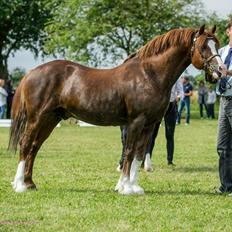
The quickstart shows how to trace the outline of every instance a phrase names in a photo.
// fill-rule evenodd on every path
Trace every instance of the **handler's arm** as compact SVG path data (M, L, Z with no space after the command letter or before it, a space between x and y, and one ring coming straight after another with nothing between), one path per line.
M228 76L232 76L232 70L227 70L226 75Z

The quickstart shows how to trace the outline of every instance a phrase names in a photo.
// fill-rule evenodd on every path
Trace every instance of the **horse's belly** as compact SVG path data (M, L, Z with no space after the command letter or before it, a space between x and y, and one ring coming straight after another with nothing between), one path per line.
M80 105L72 108L71 112L73 116L82 121L93 124L98 125L108 126L113 125L123 125L127 123L126 112L126 111L122 105L123 104L113 104L115 103L107 104L98 103L100 104L88 105Z
M88 114L87 112L83 113L79 112L77 112L74 114L77 119L91 124L105 126L114 126L123 125L127 123L127 122L126 118L122 115L116 115L99 113L93 112L95 113L90 113Z

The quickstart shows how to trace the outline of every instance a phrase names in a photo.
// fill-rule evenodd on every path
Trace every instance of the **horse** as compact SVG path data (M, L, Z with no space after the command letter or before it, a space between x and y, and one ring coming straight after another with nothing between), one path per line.
M160 122L168 106L172 86L184 70L192 63L197 69L205 69L207 81L215 82L222 77L223 62L218 54L219 42L214 34L217 27L213 27L210 31L205 31L204 25L198 29L188 28L172 30L151 40L128 58L122 65L109 69L99 69L91 68L66 60L56 60L40 65L25 75L16 91L12 107L12 126L10 132L9 149L17 150L17 145L20 144L19 161L15 177L12 183L13 189L17 192L23 192L29 189L37 189L32 179L34 161L41 146L56 126L61 120L73 117L92 124L104 126L119 126L126 125L128 129L125 150L126 156L121 174L115 189L118 193L127 195L132 194L144 194L144 190L138 183L138 169L143 158L151 134L155 125Z

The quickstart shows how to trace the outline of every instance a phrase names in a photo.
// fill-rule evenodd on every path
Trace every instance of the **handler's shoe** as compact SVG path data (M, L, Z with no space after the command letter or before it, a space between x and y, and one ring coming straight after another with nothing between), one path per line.
M214 191L215 194L226 194L226 192L221 189L221 187L217 188L215 188ZM230 194L232 193L228 193ZM231 195L231 196L232 196L232 195Z
M170 166L175 167L176 165L172 162L168 162L168 166Z
M215 194L223 194L224 192L219 189L214 189Z

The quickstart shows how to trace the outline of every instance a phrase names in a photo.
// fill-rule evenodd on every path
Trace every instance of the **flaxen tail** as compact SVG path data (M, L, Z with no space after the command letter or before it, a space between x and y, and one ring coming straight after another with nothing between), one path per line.
M25 106L23 90L23 82L22 80L19 86L16 91L13 102L12 107L11 115L12 117L12 122L10 131L10 135L8 147L8 150L13 150L15 153L17 149L17 146L19 143L25 130L27 119L26 109Z

